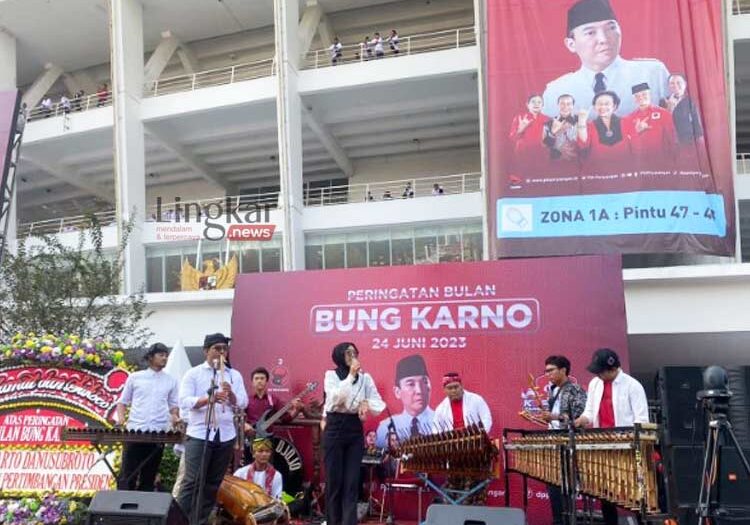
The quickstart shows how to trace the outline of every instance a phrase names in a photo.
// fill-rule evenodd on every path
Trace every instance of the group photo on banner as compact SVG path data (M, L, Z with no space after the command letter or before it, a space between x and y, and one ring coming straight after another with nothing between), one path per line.
M634 3L623 0L487 1L488 195L494 253L502 257L591 253L685 253L731 255L734 250L734 207L721 1L649 0Z

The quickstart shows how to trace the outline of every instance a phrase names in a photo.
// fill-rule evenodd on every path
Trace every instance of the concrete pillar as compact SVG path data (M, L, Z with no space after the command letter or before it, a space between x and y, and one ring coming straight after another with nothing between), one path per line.
M15 37L4 29L0 29L0 91L9 91L17 89L17 76L16 43ZM16 182L15 189L11 196L11 201L7 219L8 223L6 242L6 250L11 253L15 253L16 248L17 218L17 192L18 185Z
M277 69L277 113L281 201L284 217L283 250L283 266L285 271L304 269L304 236L302 228L303 194L302 169L302 132L301 103L298 90L299 52L298 33L299 7L296 1L274 0L274 14L275 42Z
M308 0L301 20L299 24L299 53L302 60L309 50L313 39L320 23L323 14L323 10L316 0Z
M63 73L62 68L53 64L49 63L45 65L45 70L32 84L25 92L22 101L27 104L28 109L36 107L45 95Z
M3 28L0 28L0 91L12 90L17 88L17 72L16 49L16 41L15 37Z
M492 216L495 212L495 202L489 203L487 140L486 130L487 122L487 91L486 80L483 67L479 67L477 76L479 108L480 138L480 160L481 172L480 185L482 197L483 260L493 260L497 258L494 239L494 231L491 225ZM486 3L482 0L474 0L475 26L475 32L477 45L480 51L480 64L484 64L486 59L486 30L485 7Z
M142 230L145 214L145 162L144 129L140 114L140 106L142 97L144 68L143 59L143 9L140 0L110 0L110 29L111 66L114 121L114 163L117 216L124 222L134 218L134 228L124 252L124 293L135 293L145 288L145 250L142 240Z
M180 43L176 37L172 35L168 30L162 33L162 40L149 58L144 69L144 83L148 85L157 80L165 68L174 53L178 48Z

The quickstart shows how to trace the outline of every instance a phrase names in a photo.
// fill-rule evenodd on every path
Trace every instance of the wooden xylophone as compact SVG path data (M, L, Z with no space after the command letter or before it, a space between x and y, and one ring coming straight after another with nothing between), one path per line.
M473 424L463 429L446 431L428 435L423 435L412 437L402 442L398 453L403 458L402 465L402 470L425 473L460 475L479 478L496 477L497 473L495 468L499 453L497 445L490 439L482 425Z
M182 443L184 436L183 432L173 431L151 431L131 430L115 428L110 429L106 428L80 428L64 427L62 431L61 437L63 441L87 441L94 444L107 445L122 443Z
M577 430L573 433L564 430L534 431L505 429L503 444L507 471L520 473L553 485L573 487L576 492L608 501L627 509L645 514L655 514L660 512L654 451L658 441L658 426L651 424L637 424L633 427L605 429Z

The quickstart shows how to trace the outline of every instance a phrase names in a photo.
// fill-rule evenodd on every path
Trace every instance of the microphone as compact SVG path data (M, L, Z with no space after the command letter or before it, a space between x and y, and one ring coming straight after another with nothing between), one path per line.
M212 367L214 371L218 370L219 366L219 360L217 359L213 359L212 362Z

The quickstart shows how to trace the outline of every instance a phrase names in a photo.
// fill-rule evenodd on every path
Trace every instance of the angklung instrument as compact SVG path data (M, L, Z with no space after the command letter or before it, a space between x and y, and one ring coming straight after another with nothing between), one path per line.
M659 499L659 484L657 478L655 452L658 441L658 425L645 423L632 426L604 429L531 431L525 430L505 429L503 433L503 444L507 487L509 473L518 473L544 482L562 487L564 494L573 495L582 494L608 501L628 510L637 512L642 516L660 514ZM506 504L509 504L510 491L506 491Z
M289 512L287 506L282 502L274 499L265 492L263 488L252 482L232 475L226 475L217 493L217 502L222 510L237 524L242 525L277 524L285 524L289 522Z
M415 436L401 442L398 452L401 458L401 468L405 471L413 471L428 474L444 474L459 475L476 478L497 477L497 469L499 452L497 444L490 438L481 423L471 424L462 429L449 430L432 434Z

